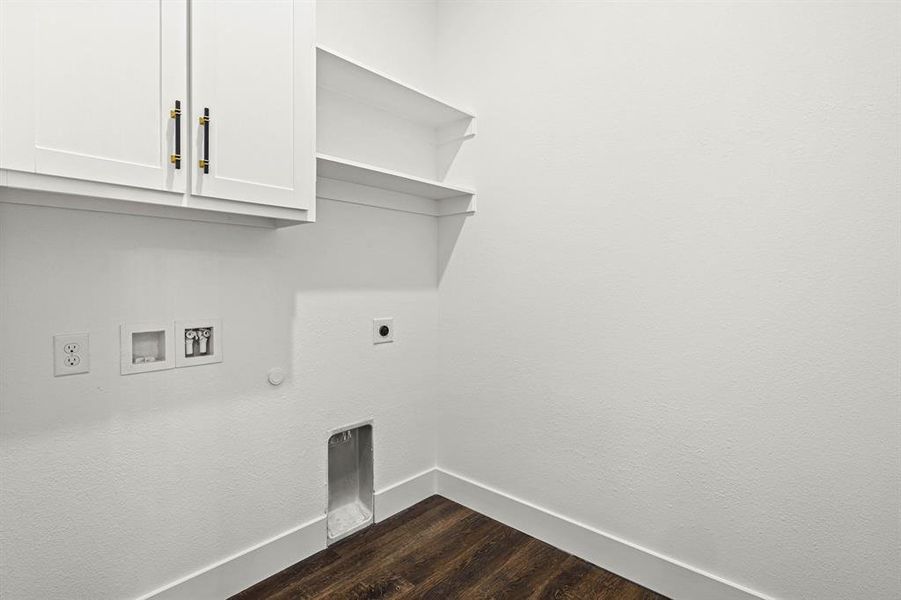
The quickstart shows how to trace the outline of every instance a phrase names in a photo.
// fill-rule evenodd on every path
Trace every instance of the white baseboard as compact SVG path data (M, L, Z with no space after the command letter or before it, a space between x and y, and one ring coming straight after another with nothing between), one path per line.
M434 467L375 493L375 521L381 521L436 493L675 600L775 600L762 594L529 503L454 473ZM326 519L324 515L141 597L137 600L222 600L325 548L326 536Z
M431 496L436 494L436 480L437 470L432 468L375 493L375 521L379 522Z
M326 518L325 514L313 520L158 589L142 596L137 600L223 600L312 555L326 548ZM435 494L436 469L429 469L375 493L375 521L381 521Z
M454 473L437 468L437 492L447 498L639 584L676 600L770 600L774 599L657 553L534 505Z
M256 545L208 567L140 597L138 600L223 600L307 557L325 548L326 536L326 519L325 514L276 537Z

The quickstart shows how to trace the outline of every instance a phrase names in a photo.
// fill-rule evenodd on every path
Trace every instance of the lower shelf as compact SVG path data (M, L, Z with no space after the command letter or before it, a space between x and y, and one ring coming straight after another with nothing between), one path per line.
M442 216L458 214L473 214L475 210L475 191L465 187L452 185L320 153L317 157L317 197L433 216Z

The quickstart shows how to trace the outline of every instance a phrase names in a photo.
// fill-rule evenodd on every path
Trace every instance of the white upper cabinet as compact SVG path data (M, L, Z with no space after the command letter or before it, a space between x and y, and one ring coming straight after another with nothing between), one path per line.
M192 0L191 5L191 54L192 126L194 130L193 195L283 207L309 209L315 200L315 89L315 36L314 3L310 0Z
M169 159L175 152L175 117L169 118L176 101L187 107L187 6L185 0L151 0L64 2L4 0L0 3L0 55L2 62L0 168L33 173L159 190L185 192L187 161L180 161L180 169ZM183 117L180 139L184 147L187 121Z
M315 0L0 0L0 201L273 227L315 221L316 68Z

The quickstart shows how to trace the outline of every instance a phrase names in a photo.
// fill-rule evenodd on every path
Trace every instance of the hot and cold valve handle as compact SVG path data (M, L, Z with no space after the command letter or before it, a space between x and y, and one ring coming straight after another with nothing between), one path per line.
M207 354L208 341L211 336L211 329L199 329L198 332L199 346L199 350L200 354Z
M193 349L194 341L198 336L197 330L190 329L185 331L185 356L193 356Z
M197 354L204 355L208 354L209 342L212 332L211 328L202 328L198 329L185 329L185 356L194 356L194 344L196 339L198 346L198 350Z

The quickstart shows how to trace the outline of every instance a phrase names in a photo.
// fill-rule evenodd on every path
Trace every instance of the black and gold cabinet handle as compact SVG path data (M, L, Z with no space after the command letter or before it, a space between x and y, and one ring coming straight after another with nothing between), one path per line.
M173 164L175 169L181 169L181 104L180 100L176 100L174 104L174 108L170 110L170 118L175 120L174 131L175 146L174 153L170 155L170 163Z
M203 128L203 158L198 161L198 165L205 175L209 173L209 138L210 116L209 108L204 108L204 112L203 116L199 117L199 123Z

